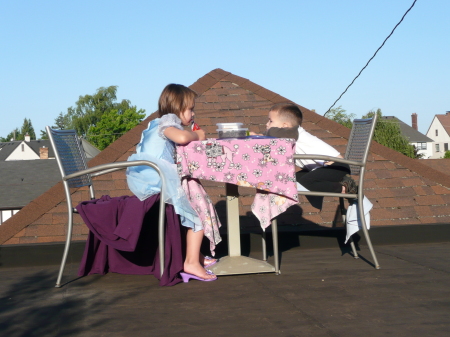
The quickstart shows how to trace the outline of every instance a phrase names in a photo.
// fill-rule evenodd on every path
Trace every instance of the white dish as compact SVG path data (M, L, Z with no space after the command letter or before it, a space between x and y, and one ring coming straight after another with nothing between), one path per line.
M226 138L239 138L246 137L248 129L246 128L238 128L234 129L220 129L216 130L218 133L219 139Z
M243 123L216 123L216 124L219 129L240 129L242 127Z

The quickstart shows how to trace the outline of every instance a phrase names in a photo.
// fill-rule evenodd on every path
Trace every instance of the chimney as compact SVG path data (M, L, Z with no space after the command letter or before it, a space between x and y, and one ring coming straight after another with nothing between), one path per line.
M412 117L412 128L413 128L417 131L418 131L418 127L417 114L415 113L413 113L411 117Z
M41 159L48 159L48 148L44 146L39 149L40 160Z
M29 134L27 133L24 138L25 140L25 142L30 142L31 138Z

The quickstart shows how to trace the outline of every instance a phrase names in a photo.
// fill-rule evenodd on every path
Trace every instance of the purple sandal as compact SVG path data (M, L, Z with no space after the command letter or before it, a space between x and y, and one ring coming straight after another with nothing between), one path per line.
M188 283L190 279L193 279L206 282L213 281L217 280L217 276L214 275L215 274L208 270L206 270L206 273L209 275L213 275L215 276L215 278L209 279L205 279L192 274L181 272L180 273L184 283Z
M214 259L214 258L208 256L204 256L204 260L203 264L204 268L208 268L214 265L218 262L218 259ZM209 262L210 261L212 262Z

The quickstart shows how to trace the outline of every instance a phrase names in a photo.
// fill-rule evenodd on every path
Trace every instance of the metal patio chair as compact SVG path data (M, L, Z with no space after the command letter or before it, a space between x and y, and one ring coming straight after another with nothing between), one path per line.
M373 259L375 268L379 269L380 267L374 251L366 225L363 206L364 192L364 178L368 155L377 120L376 113L373 118L367 119L354 119L344 159L334 157L319 155L294 155L294 159L313 159L329 161L333 161L337 163L345 163L350 165L351 174L359 176L358 190L356 194L345 194L345 196L341 193L316 192L312 191L298 191L299 195L323 196L332 197L338 197L343 221L345 224L346 210L344 204L344 198L353 199L357 199L357 211L362 224L362 228L364 236ZM359 258L353 241L351 237L349 240L355 258Z
M71 194L70 188L77 188L85 186L89 187L90 198L95 200L95 193L91 177L97 176L134 166L146 165L151 167L157 171L161 178L162 182L160 200L158 230L158 236L160 255L159 253L160 269L160 274L162 277L164 270L164 232L165 210L163 187L165 184L165 178L163 173L155 163L143 160L139 161L119 162L104 164L89 168L87 167L86 156L75 130L55 130L46 125L46 130L52 145L61 174L67 202L68 220L67 236L61 264L55 287L61 287L61 281L69 250L71 241L73 225L73 214L78 212L72 205Z

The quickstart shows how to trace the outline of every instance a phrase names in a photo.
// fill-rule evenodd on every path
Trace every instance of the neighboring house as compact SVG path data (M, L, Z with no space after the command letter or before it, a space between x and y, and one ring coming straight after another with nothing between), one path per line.
M390 122L394 122L399 124L400 130L402 135L406 137L411 145L415 146L418 151L418 154L423 154L422 158L425 159L430 158L432 154L433 139L430 138L424 135L417 130L417 115L413 113L412 118L412 127L408 125L394 116L382 116L383 119Z
M393 226L410 229L414 233L414 227L435 226L439 223L446 227L450 222L450 176L424 164L428 160L416 160L372 141L366 172L364 194L374 204L371 213L371 228ZM252 131L262 133L266 128L268 110L273 104L292 101L251 81L220 69L216 69L199 78L191 87L199 95L196 101L196 121L210 138L217 137L217 123L241 122ZM67 211L63 183L58 183L33 200L17 214L13 216L0 226L0 245L33 244L37 243L64 242L67 234ZM277 219L280 230L324 229L342 225L336 222L338 209L334 198L324 198L323 206L321 211L311 206L307 199L301 195L299 204L290 208ZM350 131L349 129L306 108L299 106L303 113L303 125L305 129L334 147L341 153L345 153ZM90 166L119 161L125 161L135 150L148 123L157 117L157 113L152 113L143 121L106 148L89 162ZM125 171L122 170L94 178L97 196L108 195L114 197L132 194L127 185ZM261 231L258 220L254 217L251 208L254 199L255 189L239 186L239 213L243 226ZM203 179L203 184L222 221L226 219L226 201L225 184ZM73 240L86 240L89 232L80 215L74 215ZM80 201L89 199L87 187L71 189L74 208Z
M61 177L51 144L49 140L30 140L29 138L23 141L13 141L0 143L0 225L36 198L60 181ZM88 161L101 152L85 140L81 141L87 157Z
M443 158L445 153L445 152L449 150L450 138L450 111L447 111L445 115L441 114L435 115L435 116L427 132L427 136L433 139L434 143L433 145L432 154L430 158L434 159Z

